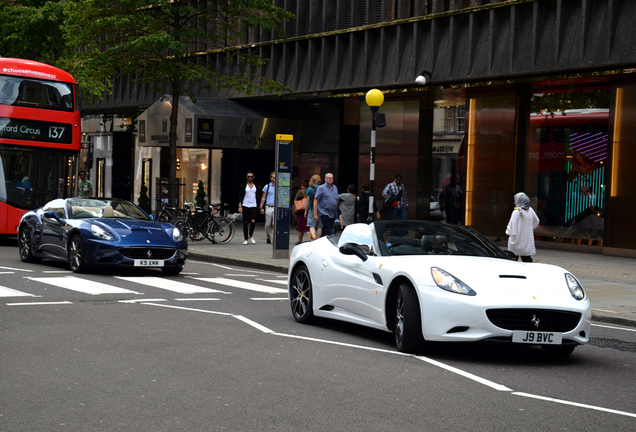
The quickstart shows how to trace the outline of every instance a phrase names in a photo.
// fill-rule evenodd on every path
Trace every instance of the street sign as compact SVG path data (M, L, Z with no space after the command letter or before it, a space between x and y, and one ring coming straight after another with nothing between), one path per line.
M293 143L293 135L281 134L276 134L276 180L275 217L275 231L273 249L273 259L289 259L289 254L290 215L291 201L292 153Z

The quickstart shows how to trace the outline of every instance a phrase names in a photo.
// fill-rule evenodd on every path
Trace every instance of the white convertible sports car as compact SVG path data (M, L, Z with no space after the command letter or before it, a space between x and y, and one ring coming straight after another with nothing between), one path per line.
M397 350L404 352L417 352L425 341L483 341L541 345L546 352L568 356L576 347L589 341L591 312L590 303L580 282L567 270L553 265L512 261L506 253L474 229L437 222L415 221L382 221L369 224L348 225L341 235L330 236L294 247L290 260L288 287L292 313L297 322L308 323L316 316L345 321L394 333Z

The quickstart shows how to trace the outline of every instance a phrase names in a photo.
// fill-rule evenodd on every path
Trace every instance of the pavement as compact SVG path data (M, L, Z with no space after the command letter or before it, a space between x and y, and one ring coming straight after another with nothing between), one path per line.
M591 302L594 321L636 327L636 259L610 256L582 251L559 250L542 248L542 244L537 242L537 254L532 258L537 262L557 265L570 271L581 281ZM288 273L289 259L273 259L273 244L266 244L266 236L263 223L257 225L254 235L255 244L243 245L242 223L236 225L237 230L232 241L226 245L213 244L206 240L189 243L189 259L214 263L239 266L284 273ZM297 231L292 227L289 240L289 252L293 249L298 239ZM505 244L497 243L504 248ZM591 252L599 249L590 249Z

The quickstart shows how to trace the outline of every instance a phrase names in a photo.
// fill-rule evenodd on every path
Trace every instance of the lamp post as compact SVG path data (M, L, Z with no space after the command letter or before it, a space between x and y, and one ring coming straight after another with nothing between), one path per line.
M376 128L376 115L380 107L384 101L384 95L379 89L373 89L368 91L365 98L366 102L370 108L372 113L371 147L370 152L370 179L369 202L369 207L367 220L367 224L373 223L374 193L375 167Z

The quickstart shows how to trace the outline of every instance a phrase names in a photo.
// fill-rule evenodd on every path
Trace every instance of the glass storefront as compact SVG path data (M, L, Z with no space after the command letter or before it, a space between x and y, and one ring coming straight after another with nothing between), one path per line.
M209 191L210 193L209 179L210 150L201 148L178 148L177 151L178 168L177 175L180 179L181 183L185 184L184 196L183 200L196 203L196 197L199 186L199 181L203 181L203 187L206 195L205 198L206 203L209 203Z
M535 232L543 240L579 244L602 245L606 196L606 167L608 156L608 132L610 97L609 85L597 81L587 88L585 82L574 82L569 85L556 85L549 82L533 87L526 159L527 174L525 191L530 198L541 223Z

